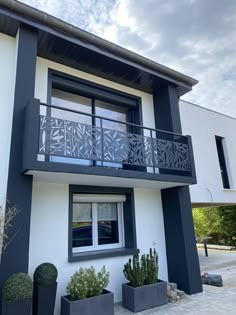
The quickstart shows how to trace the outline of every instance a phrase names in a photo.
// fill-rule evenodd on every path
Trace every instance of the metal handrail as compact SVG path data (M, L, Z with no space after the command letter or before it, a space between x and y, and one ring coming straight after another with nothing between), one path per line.
M158 132L173 135L181 137L187 138L187 136L180 134L172 132L162 130L144 126L128 122L124 122L115 120L114 119L101 116L93 114L90 114L85 112L81 112L81 111L64 108L51 104L40 102L40 105L51 108L53 108L70 112L78 114L80 114L94 118L105 120L121 124L128 125L133 127L137 127L143 129Z

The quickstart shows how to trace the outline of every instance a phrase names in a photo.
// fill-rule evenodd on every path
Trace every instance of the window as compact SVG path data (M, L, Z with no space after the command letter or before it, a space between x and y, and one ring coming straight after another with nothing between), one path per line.
M114 137L113 131L118 131L122 138L123 134L128 132L133 133L142 134L142 129L125 124L128 123L133 123L142 125L142 119L141 98L124 92L120 91L89 81L49 69L48 88L48 103L60 108L47 107L41 106L42 114L59 120L52 123L60 124L57 131L54 127L53 133L46 133L46 142L50 144L50 152L45 157L46 161L69 164L74 164L82 166L88 166L120 169L120 168L136 170L136 166L130 165L124 163L125 157L120 158L112 155L109 151L109 145L103 143L103 139L99 135L99 130L104 130L110 138ZM63 120L68 121L70 130L66 127L62 130ZM74 137L71 131L79 133L77 137ZM105 119L99 119L100 115ZM59 129L60 135L57 134Z
M216 136L215 139L216 139L216 143L218 155L220 167L221 174L223 185L223 186L225 189L229 189L230 188L228 176L226 164L224 152L223 145L223 138L218 136Z
M73 253L96 250L116 248L120 248L124 246L123 213L123 203L126 199L126 197L122 195L97 195L73 194L73 204L72 209L73 213L72 220L72 243Z
M69 262L79 261L109 257L128 255L132 255L137 252L136 237L135 212L134 205L134 193L132 188L92 186L69 185L69 216L68 259Z

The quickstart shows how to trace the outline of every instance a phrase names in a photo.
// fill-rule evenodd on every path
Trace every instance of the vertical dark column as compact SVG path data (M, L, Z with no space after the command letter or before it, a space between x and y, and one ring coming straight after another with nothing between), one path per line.
M36 63L37 49L37 32L25 26L21 26L18 35L18 45L15 90L11 92L14 93L14 103L11 142L9 168L7 190L7 198L11 205L15 205L20 211L17 215L12 223L12 227L9 232L9 239L13 238L6 250L2 255L0 267L0 286L6 278L13 273L18 272L28 272L29 245L30 229L31 206L32 188L32 176L21 175L22 169L22 153L23 145L24 123L24 109L29 100L34 97Z
M190 195L188 186L183 186L161 190L165 231L166 246L169 282L175 282L178 284L178 288L183 290L188 294L194 294L202 291L199 263L196 245L193 222ZM177 92L175 86L166 86L166 87L154 94L154 108L156 128L176 133L182 133Z

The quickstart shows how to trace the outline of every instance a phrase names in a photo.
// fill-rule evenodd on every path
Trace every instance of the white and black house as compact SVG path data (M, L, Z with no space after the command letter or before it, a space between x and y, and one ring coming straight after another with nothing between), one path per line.
M194 233L189 185L196 184L196 177L191 137L182 134L179 104L179 97L189 92L198 81L106 41L46 14L16 1L1 1L0 8L0 118L1 162L0 168L1 184L0 197L2 202L5 197L21 210L15 219L11 233L17 235L1 257L0 272L0 284L14 272L27 272L31 274L41 262L50 262L56 265L59 272L58 302L71 275L81 266L93 266L98 269L104 264L111 274L109 289L115 292L115 301L121 300L121 285L124 281L123 266L129 257L137 251L146 252L154 246L159 254L160 278L174 282L189 295L202 291L198 258Z

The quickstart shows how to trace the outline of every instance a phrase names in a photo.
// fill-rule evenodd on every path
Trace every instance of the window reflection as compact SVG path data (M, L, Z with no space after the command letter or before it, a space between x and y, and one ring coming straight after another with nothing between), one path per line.
M77 247L92 246L93 244L92 222L92 204L90 203L83 203L75 204L74 202L73 207L73 212L72 233L72 245L73 247Z

